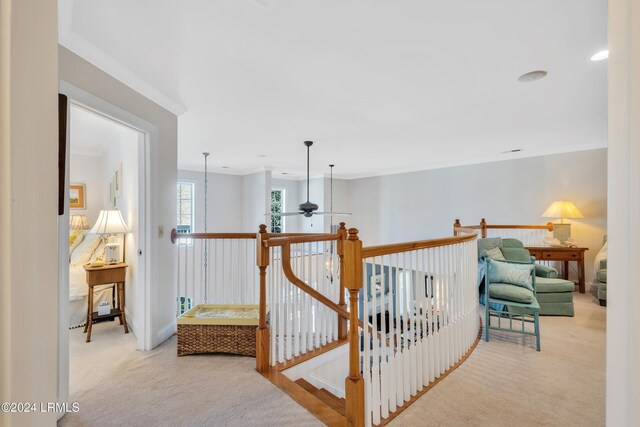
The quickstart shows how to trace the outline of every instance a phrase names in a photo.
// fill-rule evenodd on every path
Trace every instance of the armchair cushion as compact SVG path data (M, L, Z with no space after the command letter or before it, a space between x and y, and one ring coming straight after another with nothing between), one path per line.
M520 240L512 238L503 238L502 241L502 246L500 247L507 248L516 248L523 249L524 245Z
M604 269L599 269L596 273L596 278L598 282L603 283L607 283L607 270L606 268Z
M481 261L483 257L485 249L486 250L502 247L502 240L499 236L495 238L482 238L477 240L478 260Z
M531 274L534 268L534 264L516 264L503 261L488 260L488 269L489 283L500 283L509 284L525 288L533 292L533 287L531 278Z
M506 247L502 247L501 251L505 259L509 261L513 261L525 263L530 263L530 252L526 249L522 248Z
M490 298L526 304L532 303L535 299L534 293L530 290L523 287L513 285L504 283L491 283L489 287L489 294Z
M552 278L536 277L536 290L537 294L546 293L573 292L575 290L575 286L574 282L558 278Z

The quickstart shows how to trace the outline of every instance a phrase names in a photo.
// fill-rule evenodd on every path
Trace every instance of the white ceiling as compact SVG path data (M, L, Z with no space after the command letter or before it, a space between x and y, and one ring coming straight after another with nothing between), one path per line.
M127 127L74 104L71 104L70 109L69 132L70 148L71 154L95 156L102 156L106 148L114 144L129 140L135 131Z
M349 178L602 147L606 146L606 62L589 62L590 56L606 47L606 0L542 0L523 2L510 0L392 1L232 0L226 1L90 0L60 0L60 42L179 116L179 168L202 169L202 151L210 151L209 169L241 174L270 167L277 178L283 171L297 177L305 173L304 139L316 141L311 154L312 174L328 172L328 163L335 163L335 177ZM548 77L536 82L519 83L516 77L533 70L548 70ZM523 152L503 155L502 151L523 148Z

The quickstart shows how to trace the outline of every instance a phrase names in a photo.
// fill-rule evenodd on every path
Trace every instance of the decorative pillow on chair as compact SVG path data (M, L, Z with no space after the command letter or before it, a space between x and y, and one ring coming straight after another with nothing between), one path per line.
M484 252L484 257L487 259L496 260L500 260L504 261L506 260L500 248L497 247L492 249L486 250Z
M534 268L534 264L512 264L507 262L492 260L488 260L489 280L490 283L502 283L520 286L533 291L533 288L531 280L531 274Z

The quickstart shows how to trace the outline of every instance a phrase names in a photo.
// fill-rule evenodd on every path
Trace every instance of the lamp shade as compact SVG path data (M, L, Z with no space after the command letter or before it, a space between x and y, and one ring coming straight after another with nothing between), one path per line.
M549 207L542 215L542 217L553 218L584 218L584 217L574 204L570 201L563 200L559 200L553 202Z
M128 229L118 208L111 209L101 210L98 219L89 233L108 235L106 234L128 233Z
M86 215L82 214L77 214L75 215L71 215L69 225L70 225L70 229L75 230L87 230L90 228L89 225Z

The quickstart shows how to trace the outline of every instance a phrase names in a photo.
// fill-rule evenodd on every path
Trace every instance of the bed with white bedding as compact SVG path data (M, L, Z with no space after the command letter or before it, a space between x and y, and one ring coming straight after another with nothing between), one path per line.
M88 287L86 283L86 275L83 265L104 256L104 249L105 243L102 235L90 234L77 230L70 230L70 237L69 290L69 328L75 328L85 325L87 315L88 293ZM97 311L98 304L103 301L112 301L112 285L103 285L105 286L95 287L93 311Z

